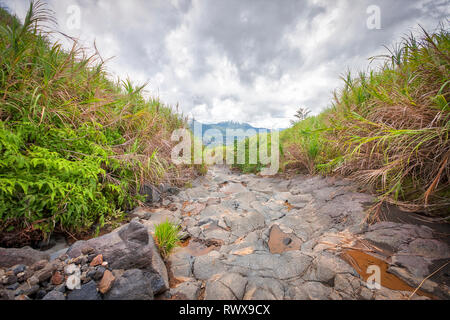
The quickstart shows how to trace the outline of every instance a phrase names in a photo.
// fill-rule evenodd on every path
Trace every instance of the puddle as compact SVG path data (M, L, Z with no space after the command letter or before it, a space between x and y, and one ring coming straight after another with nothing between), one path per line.
M404 281L396 276L392 274L387 272L389 266L388 263L380 259L359 250L348 249L343 251L342 258L348 262L358 273L362 277L364 281L367 281L368 277L374 273L368 274L366 272L369 266L375 265L380 267L381 275L380 274L381 286L389 289L399 291L406 291L413 292L416 288L411 287ZM432 295L424 292L419 289L416 293L417 295L426 296L432 299L436 298Z
M299 238L292 234L288 234L283 232L277 224L271 227L268 244L269 245L269 249L272 254L279 254L288 251L299 250L301 246L302 242Z

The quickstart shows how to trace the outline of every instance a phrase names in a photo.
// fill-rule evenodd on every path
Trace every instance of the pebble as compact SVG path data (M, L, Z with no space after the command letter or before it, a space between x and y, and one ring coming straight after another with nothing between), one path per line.
M90 263L91 268L93 266L97 266L102 264L103 262L103 256L104 255L101 254L97 255Z
M74 274L68 277L66 282L66 286L69 290L80 289L81 287L81 283L80 278L78 275Z

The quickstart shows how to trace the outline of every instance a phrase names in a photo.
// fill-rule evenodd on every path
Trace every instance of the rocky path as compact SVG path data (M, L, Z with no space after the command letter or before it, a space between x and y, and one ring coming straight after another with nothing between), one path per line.
M170 281L170 289L165 297L185 299L407 299L426 277L450 260L450 250L447 242L448 234L439 233L426 226L406 223L380 222L370 226L363 223L365 205L373 200L371 196L356 192L350 181L330 178L299 176L290 181L275 177L263 177L233 173L223 166L210 169L207 175L196 180L192 187L170 198L171 202L168 208L162 208L148 212L142 210L136 213L151 232L155 225L168 219L183 226L185 243L171 254L168 260ZM428 279L411 299L450 298L448 265ZM374 268L380 271L381 288L370 290L365 282Z
M237 299L450 299L450 268L449 229L447 225L435 225L416 220L406 213L369 226L363 222L365 217L364 208L373 200L371 196L358 192L350 181L334 178L297 176L289 180L278 177L263 177L234 173L223 167L213 167L207 175L194 181L192 187L175 194L179 189L167 190L173 193L153 208L138 208L131 212L132 221L107 234L86 241L80 240L67 247L56 246L47 253L28 248L14 249L0 248L0 299L88 300L113 299ZM183 245L175 249L164 264L153 239L154 227L167 219L182 226ZM379 281L380 287L371 286L371 279Z

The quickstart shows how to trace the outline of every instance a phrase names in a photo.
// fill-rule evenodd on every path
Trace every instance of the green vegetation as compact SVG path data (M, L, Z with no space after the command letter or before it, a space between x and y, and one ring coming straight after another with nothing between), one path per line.
M165 258L169 255L174 248L177 247L180 241L179 233L181 229L181 227L173 224L167 220L165 222L158 224L155 228L155 236L157 244L160 250L161 255Z
M352 77L350 73L344 78L345 86L341 91L336 93L332 107L316 117L307 118L281 134L287 167L306 168L309 172L338 173L350 176L372 191L377 193L380 200L371 212L378 213L383 202L394 203L410 210L422 210L430 214L450 217L450 164L450 144L449 140L450 118L450 39L448 30L443 27L431 36L424 31L422 39L417 39L412 36L406 38L387 55L379 58L386 59L382 68L376 72L360 73L358 77Z
M146 100L143 96L144 86L134 86L129 80L114 82L108 79L103 60L98 54L90 56L75 44L71 51L64 51L59 43L51 43L48 39L48 30L45 26L52 22L52 15L41 2L32 2L23 25L5 10L0 8L0 233L0 245L17 245L31 242L47 236L55 230L74 234L98 230L110 221L122 217L124 211L133 207L141 199L138 191L144 183L157 183L168 180L177 185L183 186L195 171L192 167L183 168L174 166L170 161L171 142L170 135L173 130L184 126L186 121L157 99Z

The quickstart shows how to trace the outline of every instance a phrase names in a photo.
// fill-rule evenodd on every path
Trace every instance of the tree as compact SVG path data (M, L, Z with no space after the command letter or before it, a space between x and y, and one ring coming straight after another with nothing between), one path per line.
M291 123L294 124L300 121L302 121L306 119L310 113L311 112L308 108L300 107L296 112L296 113L294 116L298 119L294 120L291 120Z

